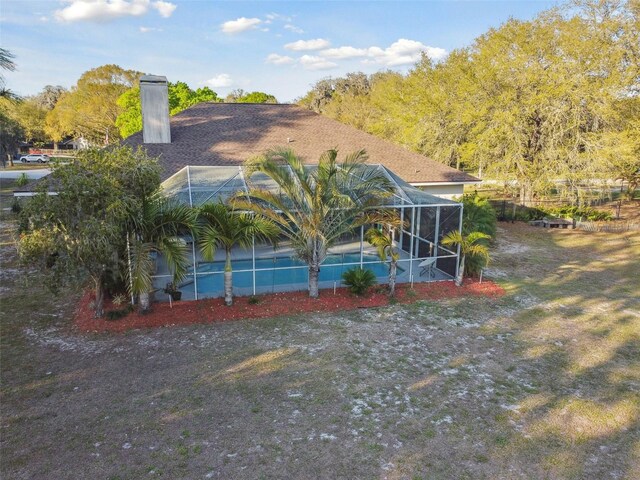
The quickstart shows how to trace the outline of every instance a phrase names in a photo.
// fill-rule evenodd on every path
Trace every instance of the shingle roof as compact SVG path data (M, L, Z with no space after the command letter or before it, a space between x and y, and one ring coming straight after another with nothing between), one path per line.
M274 147L289 146L307 163L317 163L321 153L331 148L337 148L342 156L364 148L369 156L368 163L381 163L410 183L469 182L479 181L475 177L436 162L392 143L297 106L286 104L247 104L201 103L171 117L171 144L143 144L142 131L132 135L123 142L134 147L143 145L150 156L158 156L163 170L162 180L166 179L185 166L220 166L239 165L249 158Z

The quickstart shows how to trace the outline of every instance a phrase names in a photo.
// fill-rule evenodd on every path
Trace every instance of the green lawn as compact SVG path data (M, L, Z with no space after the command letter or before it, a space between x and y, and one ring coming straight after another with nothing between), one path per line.
M502 299L473 298L399 305L339 314L319 314L264 320L130 332L122 335L83 335L72 330L69 319L78 293L49 294L41 287L37 274L16 265L10 237L11 224L5 221L1 248L1 365L2 441L0 445L1 478L75 479L202 478L243 479L269 478L510 479L637 479L640 471L640 234L594 234L567 230L551 231L520 224L501 224L490 272L509 292Z

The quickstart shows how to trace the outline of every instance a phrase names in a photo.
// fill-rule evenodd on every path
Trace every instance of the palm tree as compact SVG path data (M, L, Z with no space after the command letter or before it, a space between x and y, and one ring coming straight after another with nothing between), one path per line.
M0 70L15 71L16 65L13 59L15 58L13 54L8 50L0 47ZM0 97L12 101L16 101L21 99L21 97L5 87L5 81L4 76L0 73Z
M456 230L449 233L440 241L444 246L460 246L460 250L461 256L458 275L455 281L458 286L462 285L465 267L465 260L466 256L481 259L483 265L487 264L489 260L489 256L488 247L482 243L492 237L484 233L476 231L465 235Z
M276 244L280 230L276 224L266 218L248 213L234 211L233 208L221 203L209 203L200 207L198 213L201 225L199 245L204 258L209 261L213 260L216 247L224 248L226 257L224 275L225 304L229 306L233 304L233 293L231 251L234 247L249 248L255 240L262 241L269 241Z
M143 202L141 210L130 216L129 227L132 234L128 236L130 247L130 255L128 273L130 294L139 296L140 311L145 312L150 309L150 294L153 288L152 276L155 268L154 254L159 254L163 256L173 277L173 283L178 283L184 279L189 265L187 244L179 235L195 231L195 211L187 205L173 203L157 192Z
M386 224L382 229L372 228L366 232L365 237L368 242L377 249L379 258L384 262L389 258L389 290L390 296L395 296L395 289L397 270L397 263L400 258L400 250L394 245L393 236L392 224ZM397 216L394 225L400 224L400 220Z
M463 204L463 217L462 230L465 235L474 231L478 231L487 234L493 238L496 234L496 214L488 199L479 195L475 193L464 194L460 200Z
M328 249L336 243L340 237L363 225L377 223L383 216L378 207L381 198L389 195L393 186L384 173L378 169L362 166L367 157L364 150L348 155L343 163L337 164L337 149L329 150L322 154L317 167L305 167L301 159L289 148L270 149L263 155L248 162L249 171L265 173L280 187L278 192L261 189L250 189L247 194L238 195L233 202L236 207L252 211L261 216L269 219L279 226L283 235L290 241L298 257L309 266L309 294L313 299L318 296L320 266L326 257Z

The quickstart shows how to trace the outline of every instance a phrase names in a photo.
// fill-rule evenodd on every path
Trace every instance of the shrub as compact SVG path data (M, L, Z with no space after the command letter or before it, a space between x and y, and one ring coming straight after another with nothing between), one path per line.
M11 207L11 211L16 214L19 214L22 210L22 206L18 198L16 197L14 197Z
M253 295L249 297L248 302L249 304L254 305L259 304L261 301L260 297Z
M464 194L460 200L463 204L463 234L467 234L475 231L479 231L495 238L497 223L497 217L494 209L487 198L479 196L476 192L469 194Z
M580 207L567 205L558 207L546 207L542 206L536 207L519 207L516 213L515 220L524 221L541 220L546 217L562 217L576 219L584 219L590 221L605 221L613 219L613 215L609 212L596 209L592 207Z
M117 320L126 316L130 313L133 312L134 308L133 306L129 304L125 308L116 310L108 311L106 313L107 320L108 320L112 321Z
M17 177L16 182L15 182L18 187L22 187L29 183L29 178L26 173L23 173Z
M371 287L376 284L376 277L373 271L366 269L362 269L359 267L354 267L347 270L341 275L344 283L349 289L350 292L357 295L363 295Z
M119 306L126 302L127 299L125 295L121 293L117 293L119 294L114 295L112 301L113 304L117 306Z

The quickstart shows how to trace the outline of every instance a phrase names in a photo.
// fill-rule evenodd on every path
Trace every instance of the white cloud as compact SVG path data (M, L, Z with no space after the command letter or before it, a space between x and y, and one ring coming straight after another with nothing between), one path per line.
M329 61L321 57L308 55L303 55L299 60L300 64L302 64L305 69L310 70L325 70L335 68L338 66L337 64Z
M437 60L444 58L447 54L446 50L441 48L428 46L418 41L404 39L400 39L395 42L385 49L378 47L371 47L368 49L367 56L372 58L374 62L380 64L388 66L396 66L416 63L420 58L423 51L432 59Z
M233 80L229 74L220 74L208 80L207 79L205 83L211 87L216 88L230 87L234 84Z
M108 22L122 17L131 16L142 16L148 13L151 8L156 9L162 17L168 18L178 6L169 2L159 1L152 2L149 0L66 0L67 6L54 12L54 17L61 22L91 21L96 22Z
M349 46L344 46L336 48L326 49L319 52L320 55L326 58L339 59L346 59L350 58L363 57L368 55L368 49L362 49L356 48Z
M162 1L155 1L152 5L158 12L161 16L165 18L169 18L173 13L177 7L177 5L168 2Z
M295 61L293 58L285 55L280 55L273 53L269 55L268 55L266 59L266 63L268 63L276 65L285 65L294 63Z
M241 17L237 19L225 22L221 26L221 30L225 33L230 34L234 34L253 29L256 29L263 21L257 18L251 18Z
M301 34L304 33L304 30L292 24L289 23L284 25L284 29L285 29L297 34Z
M375 63L387 66L396 66L416 63L420 58L423 52L427 54L431 59L438 60L444 58L447 54L446 50L441 48L428 46L418 41L405 39L399 39L388 47L384 49L376 46L365 48L357 48L349 46L345 46L321 50L318 54L324 58L339 60L361 57L366 57L363 63Z
M138 30L142 33L157 32L161 32L162 30L161 28L149 27L140 26Z
M301 40L286 44L283 48L294 51L302 51L317 50L324 49L330 46L330 42L327 40L319 38L319 39L306 40Z
M287 16L275 13L271 13L264 16L266 17L265 23L270 23L274 20L279 20L285 22L290 22L292 21L292 17Z

